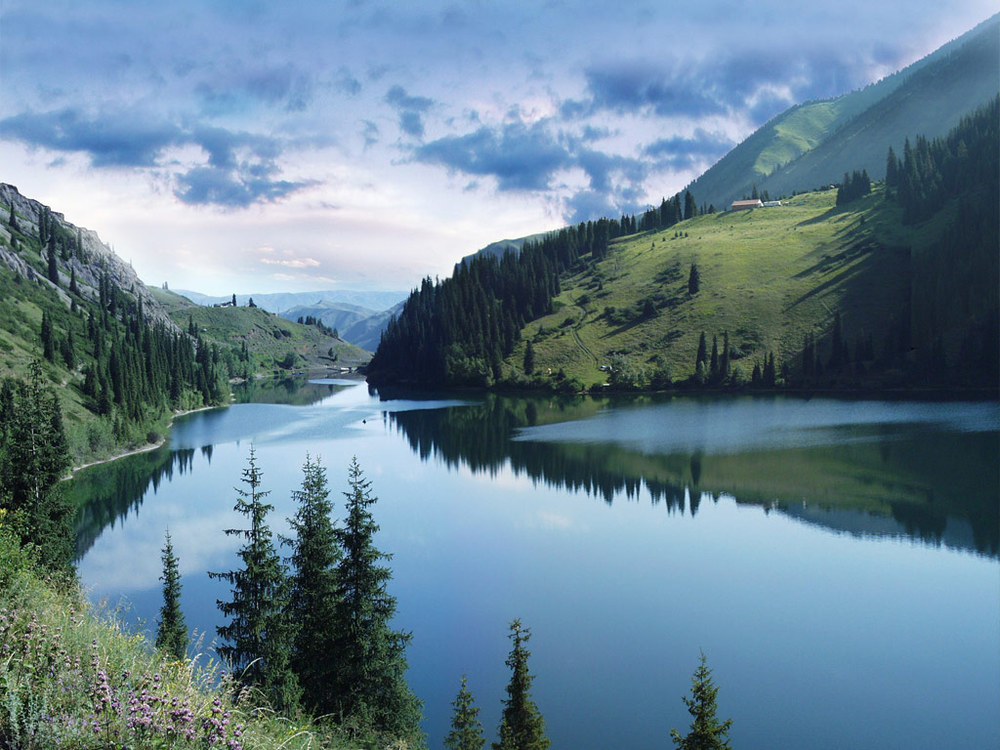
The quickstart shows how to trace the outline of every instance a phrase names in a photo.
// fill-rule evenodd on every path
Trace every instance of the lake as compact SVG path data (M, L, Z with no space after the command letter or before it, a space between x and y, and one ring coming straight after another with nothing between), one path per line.
M508 623L517 616L530 628L534 693L555 748L664 748L672 726L686 733L690 719L682 701L703 651L719 688L719 715L732 718L734 748L1000 747L1000 409L996 402L870 401L783 397L517 397L383 392L381 399L356 381L323 381L254 389L229 408L191 414L176 421L168 447L80 472L69 493L83 506L78 525L79 575L95 601L106 600L138 628L156 630L164 530L170 529L183 578L182 604L188 624L211 639L221 619L214 603L229 591L205 573L233 568L237 542L222 532L243 520L233 512L235 493L251 444L255 446L277 533L286 533L306 454L322 458L340 515L349 461L354 455L373 485L378 548L393 555L390 591L398 600L396 626L411 631L409 683L422 700L430 748L440 748L463 673L467 675L488 738L494 739L507 680Z

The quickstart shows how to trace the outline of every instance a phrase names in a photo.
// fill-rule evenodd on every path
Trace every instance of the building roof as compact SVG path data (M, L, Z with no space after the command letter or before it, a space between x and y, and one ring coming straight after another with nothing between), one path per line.
M762 202L758 199L752 200L745 200L733 201L731 207L732 209L753 208L763 206Z

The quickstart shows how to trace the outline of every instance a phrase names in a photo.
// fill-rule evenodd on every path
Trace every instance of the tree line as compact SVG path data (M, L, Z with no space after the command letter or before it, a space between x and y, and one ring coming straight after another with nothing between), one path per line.
M525 324L552 311L552 299L560 293L560 275L606 258L611 241L628 234L665 228L700 213L692 195L687 192L683 198L677 195L639 217L635 215L584 222L525 243L519 252L508 251L502 257L479 255L456 265L453 275L442 281L425 278L418 289L413 291L399 314L389 322L366 372L373 385L406 382L452 386L457 385L492 386L503 378L502 362L513 352Z

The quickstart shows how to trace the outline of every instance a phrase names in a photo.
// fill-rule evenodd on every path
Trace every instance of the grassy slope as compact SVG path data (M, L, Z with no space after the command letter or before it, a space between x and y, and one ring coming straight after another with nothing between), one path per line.
M28 365L35 357L41 361L43 373L56 390L75 464L94 458L86 434L88 427L98 422L98 418L86 406L82 392L83 374L80 364L73 370L68 369L60 356L56 356L54 364L43 360L40 333L43 310L53 317L55 329L62 333L72 328L79 346L86 338L86 313L82 311L74 315L51 287L42 281L35 282L18 277L4 266L0 265L0 370L0 378L8 376L27 379ZM35 269L44 268L44 262L34 246L23 244L19 255Z
M890 143L900 152L904 137L919 134L935 137L943 135L955 125L959 117L987 101L998 89L997 65L1000 17L994 17L928 56L866 88L833 99L797 105L769 121L688 186L699 204L713 203L718 209L750 192L754 184L775 196L840 180L845 170L866 168L874 179L884 177L885 155Z
M128 634L114 615L94 610L76 586L58 588L33 570L27 555L6 534L0 517L0 653L0 746L26 748L104 748L119 747L188 750L210 747L243 748L247 750L311 750L387 746L403 748L414 746L363 735L351 738L329 722L315 721L306 716L288 717L273 712L254 691L239 692L228 677L220 679L221 663L202 652L191 659L171 660L141 635ZM201 651L203 643L193 644L191 652Z
M297 354L296 368L316 369L358 366L368 361L370 354L352 344L325 334L315 327L300 325L259 308L239 307L207 307L196 305L180 295L156 289L153 294L167 309L171 318L185 331L191 318L205 338L225 344L240 347L245 341L259 368L265 371L281 369L279 364L290 350ZM331 347L336 355L335 359L328 354Z
M527 324L522 337L533 341L537 369L561 368L587 385L604 381L600 368L613 352L627 352L637 363L649 365L658 354L665 360L674 379L693 374L700 331L720 336L728 329L731 346L747 355L738 362L746 375L768 351L794 364L808 331L820 337L830 330L835 310L841 309L845 333L851 343L858 330L871 332L878 343L894 313L904 308L910 290L904 274L898 272L908 263L909 251L897 249L912 244L912 232L901 230L893 207L884 204L880 189L841 210L834 207L835 191L806 194L779 208L701 216L661 232L640 234L617 242L599 268L605 279L601 291L588 270L565 281L553 314ZM652 295L659 295L657 315L613 325L603 313L606 307L627 308ZM694 297L687 294L688 273L692 262L700 268L701 290ZM523 359L523 342L508 361L515 369Z

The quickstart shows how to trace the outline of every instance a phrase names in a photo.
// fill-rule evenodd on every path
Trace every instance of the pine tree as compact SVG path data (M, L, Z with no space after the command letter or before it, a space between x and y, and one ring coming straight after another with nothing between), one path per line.
M59 279L58 274L55 241L50 239L47 250L48 260L47 276L53 284L58 284Z
M13 231L17 231L18 229L15 213L13 201L11 201L8 220L8 224L9 228Z
M528 663L529 652L524 645L530 638L530 630L522 626L520 619L515 619L510 625L511 632L509 636L513 642L513 646L505 663L512 671L511 679L506 689L508 696L503 702L504 706L499 732L500 741L493 744L494 750L546 750L551 744L545 735L544 720L537 706L531 697L531 684L534 678L529 672Z
M188 635L183 613L180 607L180 598L181 584L177 558L174 554L172 541L168 530L165 535L165 544L162 550L163 573L159 580L163 583L163 603L161 607L155 644L159 648L175 659L180 660L186 656Z
M675 745L683 750L726 750L730 748L728 733L732 723L731 719L720 722L717 716L717 700L718 688L714 685L711 675L711 670L707 667L705 654L701 653L699 666L693 674L691 697L682 697L693 719L690 732L683 738L675 728L671 730L671 738Z
M306 456L301 489L292 494L298 505L296 516L288 521L295 534L291 559L291 587L288 616L297 625L291 665L303 692L303 705L319 714L328 713L334 708L330 689L334 676L334 664L329 658L333 645L332 625L335 621L337 610L337 586L336 569L341 557L331 517L332 511L324 466Z
M703 364L707 365L707 345L705 332L703 330L700 335L696 358L696 366L699 364Z
M526 345L523 363L523 367L525 374L530 376L534 372L535 359L535 355L532 342L529 340Z
M418 736L421 704L405 682L406 661L405 648L412 634L390 629L390 623L396 611L396 600L386 590L392 571L378 562L392 558L375 547L374 537L379 527L374 521L370 508L378 499L371 494L371 486L354 457L349 467L348 476L349 489L345 494L347 511L343 526L335 531L343 556L337 568L338 598L334 648L330 658L336 666L334 714L397 737Z
M700 289L700 273L696 263L692 263L689 274L688 285L688 292L690 296L698 293Z
M269 493L261 490L261 473L256 462L255 450L251 446L247 469L243 470L242 480L247 489L236 488L237 497L234 509L249 519L250 529L226 529L225 534L245 540L238 553L243 569L224 572L210 572L209 577L227 581L232 587L232 601L217 601L218 608L230 619L226 625L217 626L218 635L226 643L218 647L219 654L229 661L239 680L245 684L259 687L278 709L289 710L297 703L298 686L289 665L291 654L291 633L285 616L288 588L285 572L274 546L271 532L265 519L274 506L263 502Z
M723 351L721 352L720 367L720 376L722 380L728 378L730 370L730 344L728 330L724 331L723 346Z
M482 750L485 746L485 740L481 723L478 718L480 709L474 705L474 698L467 686L467 677L463 675L460 689L452 705L454 709L449 733L444 740L444 746L450 750Z
M74 550L71 522L73 510L63 496L60 480L70 464L68 446L57 396L51 388L44 386L41 362L35 358L29 365L29 381L4 380L4 413L0 413L0 506L9 510L8 521L23 543L36 545L42 564L52 571L64 572L69 569Z

